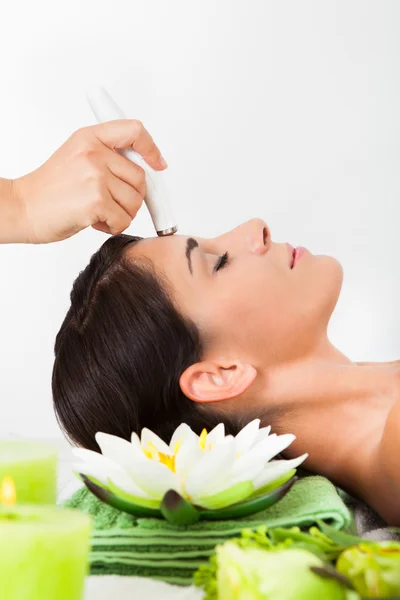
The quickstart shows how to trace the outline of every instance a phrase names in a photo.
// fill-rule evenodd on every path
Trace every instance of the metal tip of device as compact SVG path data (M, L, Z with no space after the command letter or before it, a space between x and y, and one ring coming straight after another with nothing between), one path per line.
M157 235L161 237L162 236L169 236L174 234L177 232L178 228L177 226L173 226L173 227L158 231L157 230Z

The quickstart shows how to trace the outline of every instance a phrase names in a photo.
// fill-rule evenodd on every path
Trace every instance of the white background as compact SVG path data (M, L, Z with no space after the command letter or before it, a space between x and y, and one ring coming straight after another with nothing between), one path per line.
M395 0L357 1L176 0L76 1L39 0L2 3L0 15L0 176L13 178L37 168L75 129L95 122L85 100L86 87L97 82L106 86L130 116L141 119L153 135L170 165L166 177L179 219L180 232L214 236L256 215L267 220L274 240L308 247L313 253L332 254L342 262L345 274L343 292L330 326L331 340L354 360L392 360L400 358L398 252L398 232L400 225L400 3ZM46 246L0 246L1 289L0 302L0 436L9 434L53 437L59 434L52 410L50 382L54 339L67 309L72 281L106 237L91 229L63 243ZM130 231L153 236L150 220L144 209Z

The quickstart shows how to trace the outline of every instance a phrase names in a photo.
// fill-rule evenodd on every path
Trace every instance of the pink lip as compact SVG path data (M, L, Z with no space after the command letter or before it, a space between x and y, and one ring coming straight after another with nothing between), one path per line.
M307 251L307 249L303 247L299 247L295 248L291 245L287 243L286 245L287 245L289 253L289 266L292 270L298 261Z
M293 268L294 268L299 260L307 251L307 249L303 247L296 247L294 253L294 257Z
M293 266L293 261L295 249L294 248L291 244L287 243L286 243L289 253L289 267L292 268Z

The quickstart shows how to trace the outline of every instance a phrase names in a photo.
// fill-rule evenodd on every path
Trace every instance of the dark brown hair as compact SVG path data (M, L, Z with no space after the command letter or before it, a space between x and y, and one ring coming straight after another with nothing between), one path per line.
M139 433L147 426L168 442L175 428L182 422L187 422L198 435L204 427L210 429L221 420L225 422L227 433L236 433L240 427L229 422L215 411L206 410L185 396L179 387L179 378L187 367L202 359L202 343L197 327L178 312L173 303L167 281L157 274L150 262L129 260L125 256L127 247L143 238L121 235L108 239L93 256L89 264L76 280L71 293L71 305L56 339L52 384L54 405L58 421L70 439L77 444L98 451L95 435L98 430L129 439L132 431Z

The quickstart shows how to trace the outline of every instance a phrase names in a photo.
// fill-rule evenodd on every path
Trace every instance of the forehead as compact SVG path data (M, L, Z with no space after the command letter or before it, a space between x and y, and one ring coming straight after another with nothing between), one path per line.
M195 283L194 278L190 274L185 255L186 247L188 236L175 235L171 236L146 238L132 245L127 251L126 256L132 260L144 258L150 260L156 270L166 276L174 290L175 298L182 309L186 308L190 306L195 287Z
M133 258L148 258L156 265L162 265L168 262L174 261L179 258L181 261L185 256L185 251L187 236L175 235L171 236L146 238L130 246L127 250L126 256Z

